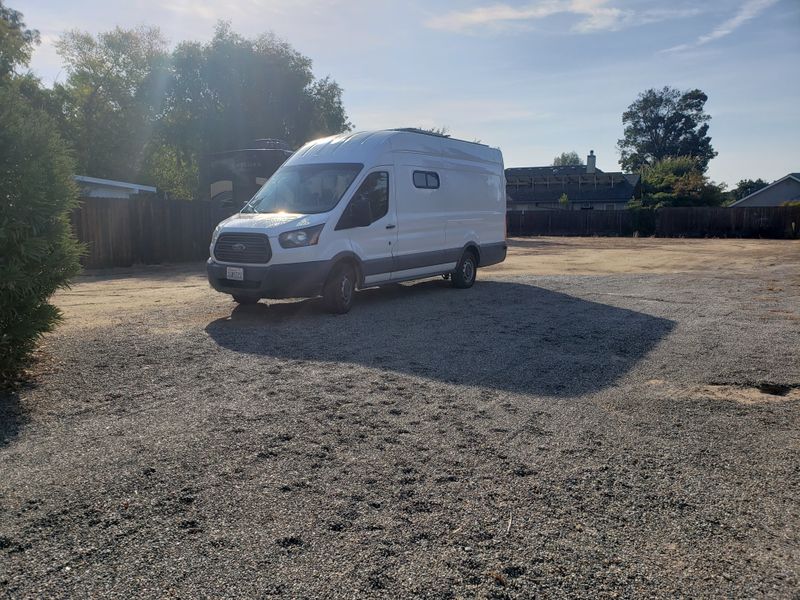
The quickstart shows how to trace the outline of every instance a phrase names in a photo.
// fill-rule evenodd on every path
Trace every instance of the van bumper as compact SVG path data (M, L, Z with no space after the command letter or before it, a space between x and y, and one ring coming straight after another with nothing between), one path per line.
M489 266L503 262L506 258L508 245L506 241L494 243L484 244L480 244L480 262L479 267Z
M318 261L264 266L221 264L210 258L207 262L207 272L210 285L216 290L223 293L241 295L248 295L274 299L318 296L322 293L322 289L330 271L330 261ZM243 281L228 280L226 275L228 266L235 266L243 269Z

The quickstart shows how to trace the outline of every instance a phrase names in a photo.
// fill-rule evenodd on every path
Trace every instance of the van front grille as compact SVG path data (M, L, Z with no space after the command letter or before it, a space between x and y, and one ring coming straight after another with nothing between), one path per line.
M225 262L251 264L267 264L271 258L271 247L267 236L263 234L247 233L222 233L217 239L214 249L214 255L217 261Z

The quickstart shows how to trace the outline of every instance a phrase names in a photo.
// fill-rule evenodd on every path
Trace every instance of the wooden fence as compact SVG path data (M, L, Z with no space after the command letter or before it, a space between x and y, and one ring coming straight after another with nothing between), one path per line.
M88 250L82 262L87 269L202 260L208 257L208 248L214 227L231 213L205 202L168 200L146 197L131 199L85 198L73 215L73 224L78 239L86 244ZM702 208L670 208L653 211L631 210L609 211L509 211L508 218L508 235L603 236L654 235L660 237L755 237L788 238L800 236L800 207L760 208Z
M793 238L800 236L800 207L749 207L745 208L694 207L690 208L667 208L654 210L586 211L550 210L540 211L509 211L507 217L509 235L600 236L654 235L658 237L738 237Z
M635 231L645 230L650 231L654 226L654 214L640 211L636 213L626 210L613 211L597 210L585 211L544 210L540 211L508 211L507 216L508 235L594 236L626 236L633 235ZM646 223L639 224L639 220L645 220Z
M207 258L211 235L216 225L230 214L206 202L189 202L146 197L130 199L83 198L80 206L73 214L72 220L76 236L88 248L82 262L86 268L100 268L199 260Z
M800 236L800 207L739 207L727 208L709 207L675 208L663 209L656 211L655 235L659 237L740 237L763 238L795 238Z

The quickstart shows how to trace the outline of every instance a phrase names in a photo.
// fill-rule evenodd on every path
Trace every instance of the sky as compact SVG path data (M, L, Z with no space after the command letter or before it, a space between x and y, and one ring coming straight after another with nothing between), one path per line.
M619 170L616 142L623 134L622 112L646 89L668 85L684 90L698 88L707 93L712 144L719 153L707 171L713 180L734 186L741 178L775 180L800 168L800 0L545 0L519 1L467 0L446 2L439 0L131 0L6 0L5 4L23 13L27 26L40 30L42 42L30 66L46 83L66 78L53 44L65 30L78 29L96 33L116 27L157 26L173 46L183 40L208 40L218 20L230 21L235 31L250 38L271 30L311 59L316 77L331 76L344 88L343 100L350 119L358 130L413 126L446 128L455 137L479 141L502 149L506 166L546 166L561 152L573 150L584 156L594 149L598 167L606 171Z

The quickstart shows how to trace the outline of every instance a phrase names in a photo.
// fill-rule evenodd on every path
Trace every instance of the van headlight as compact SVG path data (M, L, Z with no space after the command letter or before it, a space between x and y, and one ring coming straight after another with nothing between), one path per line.
M284 248L294 248L315 245L318 243L321 232L325 225L323 224L317 226L281 233L278 237L280 245Z
M212 247L216 242L222 229L221 225L219 225L213 230L211 241Z

